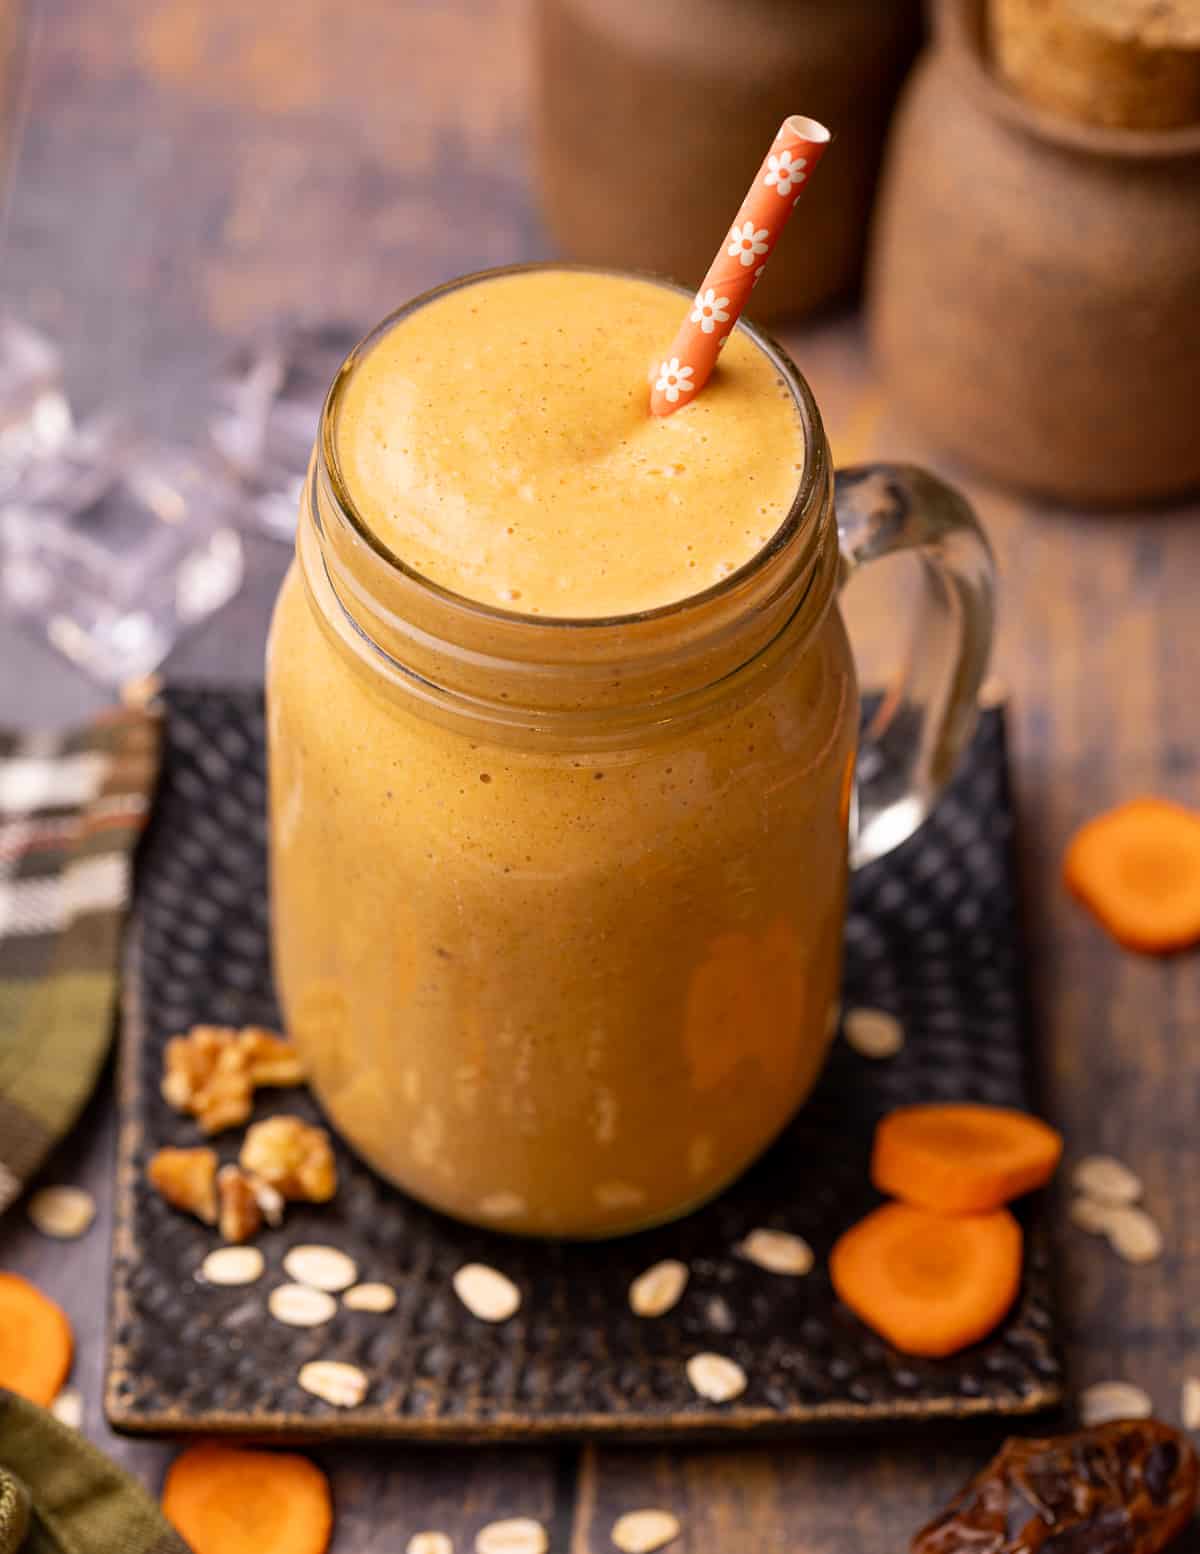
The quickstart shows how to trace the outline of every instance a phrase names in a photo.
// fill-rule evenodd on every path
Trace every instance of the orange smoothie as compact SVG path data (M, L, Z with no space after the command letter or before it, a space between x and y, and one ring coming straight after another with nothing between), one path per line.
M848 645L831 597L836 558L826 511L799 525L793 509L814 438L778 360L744 328L731 334L715 378L693 404L660 422L647 415L647 368L676 328L685 299L674 288L630 276L555 269L490 276L441 291L379 330L346 366L331 399L301 522L298 557L280 595L268 654L275 971L288 1022L333 1122L376 1168L422 1200L465 1219L529 1234L607 1235L668 1218L714 1194L764 1148L809 1092L825 1053L838 992L857 699Z
M407 318L374 346L346 384L334 432L345 483L368 526L403 560L434 582L488 605L574 619L625 614L669 604L705 589L749 560L780 526L793 501L804 456L803 438L791 395L775 367L744 332L734 332L722 354L722 373L687 410L660 421L647 416L647 370L680 321L681 298L662 286L618 276L568 271L515 274L458 290Z

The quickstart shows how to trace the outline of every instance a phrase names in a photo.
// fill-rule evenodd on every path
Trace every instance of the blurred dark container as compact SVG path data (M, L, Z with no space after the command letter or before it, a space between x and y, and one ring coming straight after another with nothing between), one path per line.
M575 260L651 271L698 285L781 121L793 111L817 118L832 130L836 140L754 296L756 317L805 312L852 289L858 278L883 139L895 97L920 35L920 0L538 0L538 160L545 217L564 254Z
M985 54L983 0L936 0L934 43L915 70L895 120L881 191L868 282L869 329L889 392L932 441L997 479L1070 503L1107 507L1165 499L1200 482L1200 128L1123 131L1079 124L1028 105L993 77Z

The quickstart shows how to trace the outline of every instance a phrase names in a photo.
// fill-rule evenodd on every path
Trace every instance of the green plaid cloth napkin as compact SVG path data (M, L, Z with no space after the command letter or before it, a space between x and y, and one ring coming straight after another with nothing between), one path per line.
M130 892L132 850L148 813L158 758L158 721L152 714L131 708L114 710L81 729L61 734L0 735L0 1213L15 1200L54 1144L70 1129L93 1088L110 1043L117 985L119 941Z
M187 1548L143 1489L79 1434L36 1406L0 1388L0 1554L110 1554L188 1554Z
M70 1130L93 1087L109 1047L117 990L119 942L131 886L131 855L149 810L158 757L158 719L143 710L119 709L78 730L62 734L0 735L0 1211L15 1200L54 1144ZM82 1437L38 1407L0 1388L0 1554L169 1554L188 1553L145 1492Z

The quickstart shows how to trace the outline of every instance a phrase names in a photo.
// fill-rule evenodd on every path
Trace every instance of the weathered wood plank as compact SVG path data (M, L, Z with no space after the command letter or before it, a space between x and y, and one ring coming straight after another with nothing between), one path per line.
M6 164L11 146L19 130L26 100L26 75L24 69L29 32L25 0L3 0L0 4L0 152Z
M70 353L73 387L90 404L116 391L144 395L153 424L179 437L198 425L204 380L229 339L282 313L371 320L417 289L471 267L536 256L545 249L525 172L526 75L522 0L335 5L332 0L294 0L285 27L271 8L180 0L38 0L23 119L14 127L14 184L3 267L4 302L59 335ZM1197 632L1192 580L1200 573L1197 510L1097 520L1041 510L1011 495L971 486L995 540L1005 587L997 666L1010 685L1046 1099L1077 1152L1108 1147L1140 1168L1169 1242L1163 1264L1129 1270L1100 1243L1064 1232L1061 1253L1071 1355L1079 1381L1127 1374L1149 1385L1164 1416L1175 1417L1181 1373L1200 1368L1197 1113L1200 970L1194 956L1159 965L1123 956L1061 893L1057 862L1069 830L1094 809L1144 787L1196 800L1200 726L1192 681ZM994 1431L968 1440L710 1451L588 1453L576 1485L571 1454L334 1452L341 1554L393 1554L420 1525L445 1526L464 1549L487 1516L527 1512L552 1520L556 1550L601 1554L616 1514L639 1505L667 1505L683 1518L693 1554L752 1548L767 1554L857 1554L893 1548L994 1444ZM78 1326L89 1431L155 1487L170 1447L112 1440L98 1418L107 1215L79 1246L42 1243L17 1215L0 1224L0 1263L22 1267L61 1297ZM840 457L930 455L873 389L857 323L841 318L789 337L818 392ZM282 551L256 547L247 592L173 659L179 671L254 678ZM1 627L0 715L30 718L35 683L39 713L75 714L97 694ZM105 1193L111 1161L112 1121L102 1101L53 1173ZM876 650L886 653L894 609L887 589L860 606Z

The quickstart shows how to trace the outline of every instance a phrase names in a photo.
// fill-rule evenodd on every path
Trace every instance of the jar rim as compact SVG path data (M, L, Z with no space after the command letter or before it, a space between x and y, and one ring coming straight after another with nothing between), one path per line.
M517 274L579 272L645 281L678 293L682 303L690 302L694 293L674 281L643 272L593 264L551 260L518 263L471 272L424 291L389 313L351 349L339 368L322 406L317 443L319 471L339 513L378 560L449 608L472 619L509 628L542 628L559 632L609 632L677 619L694 610L706 610L744 587L798 537L820 506L815 500L827 478L825 443L819 411L811 389L782 346L771 335L743 317L737 324L770 361L788 387L799 418L804 449L802 467L790 507L771 537L742 565L703 590L649 609L601 616L560 616L511 610L479 600L437 582L398 555L363 518L351 495L338 458L335 428L339 399L356 366L377 342L405 318L439 298L466 287Z

